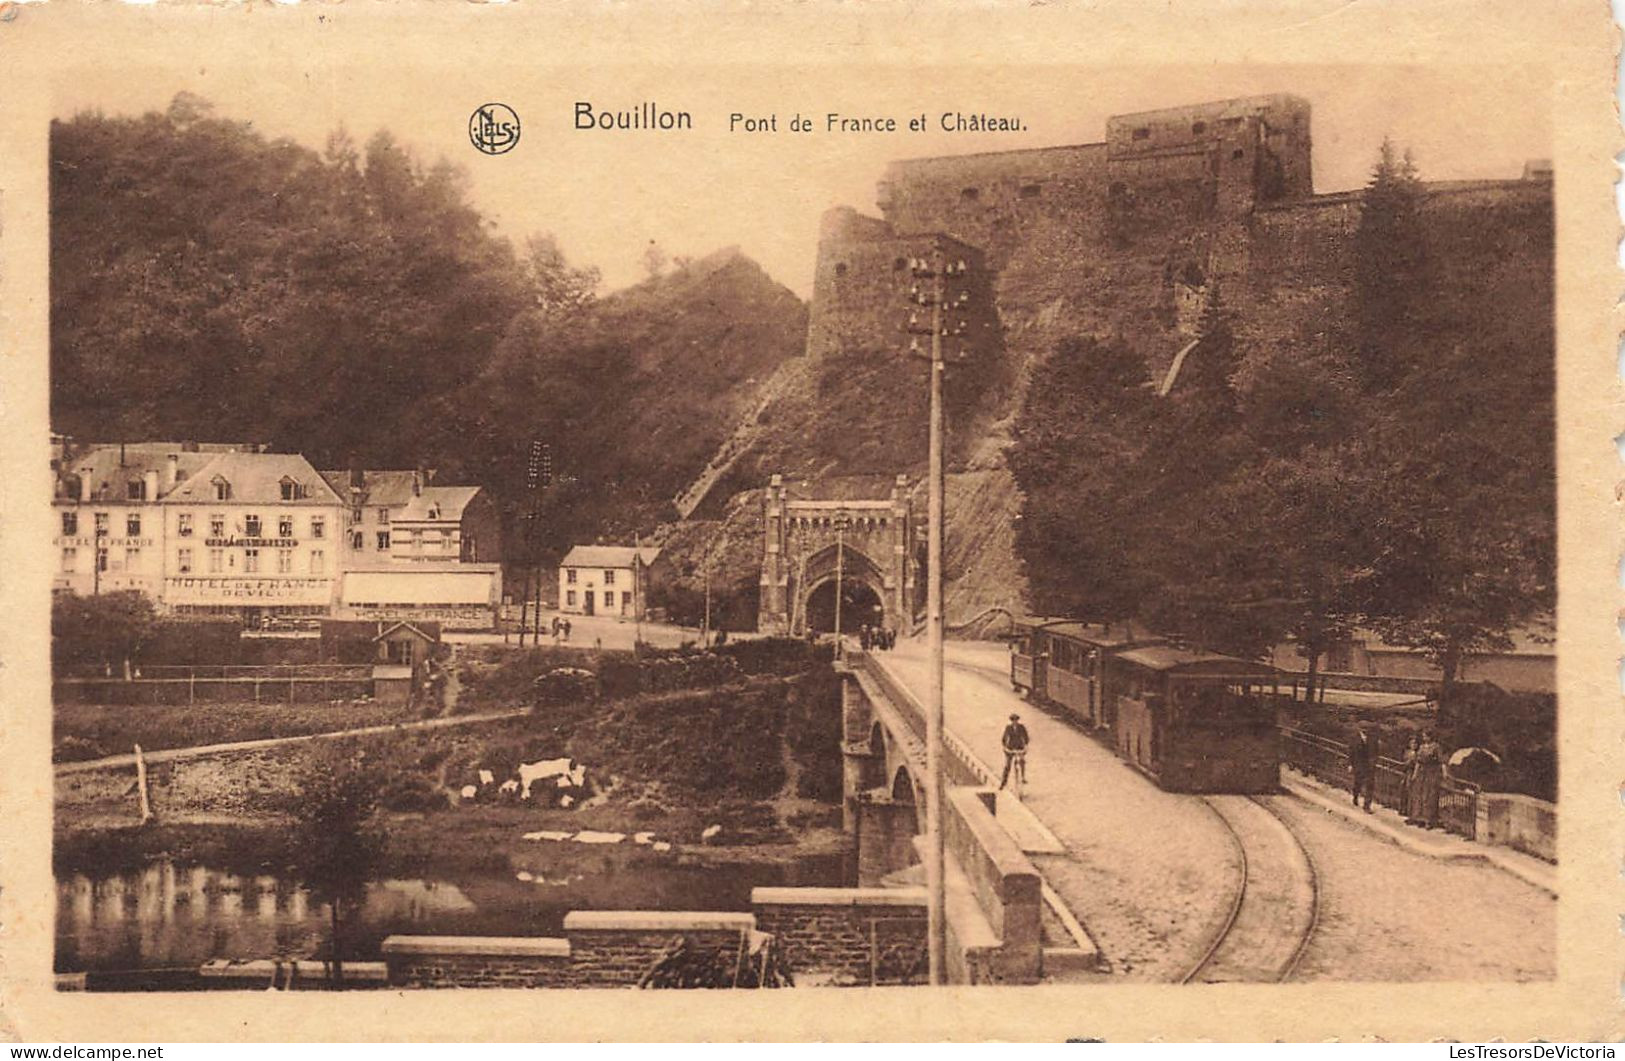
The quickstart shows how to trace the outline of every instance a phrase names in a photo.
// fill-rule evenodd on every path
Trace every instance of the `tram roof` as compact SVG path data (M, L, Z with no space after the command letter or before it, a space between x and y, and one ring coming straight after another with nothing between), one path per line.
M1019 620L1021 624L1053 634L1105 647L1114 647L1158 642L1162 640L1138 623L1122 624L1092 624L1070 619L1055 619L1034 618Z
M1215 653L1204 652L1167 645L1153 645L1119 652L1114 658L1155 671L1208 676L1267 676L1277 673L1277 669L1270 665Z

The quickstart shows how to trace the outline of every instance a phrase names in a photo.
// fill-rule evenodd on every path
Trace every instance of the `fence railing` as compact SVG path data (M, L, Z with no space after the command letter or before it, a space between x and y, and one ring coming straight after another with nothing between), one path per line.
M1294 728L1283 727L1281 747L1283 763L1334 787L1347 788L1351 781L1351 770L1347 744ZM1449 832L1476 840L1478 786L1446 776L1440 782L1439 821ZM1409 809L1408 773L1403 762L1379 755L1374 772L1373 798L1376 803L1404 812Z

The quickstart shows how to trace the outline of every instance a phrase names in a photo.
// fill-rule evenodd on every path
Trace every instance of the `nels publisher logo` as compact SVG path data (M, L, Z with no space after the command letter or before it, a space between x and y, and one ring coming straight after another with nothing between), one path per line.
M520 121L513 109L502 103L488 103L476 109L469 119L469 137L475 148L486 154L497 155L511 151L517 144L520 137Z

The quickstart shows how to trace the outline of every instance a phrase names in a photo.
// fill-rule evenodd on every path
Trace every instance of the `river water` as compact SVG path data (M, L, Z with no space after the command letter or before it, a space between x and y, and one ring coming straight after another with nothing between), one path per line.
M56 971L99 972L194 968L212 959L304 958L327 955L331 912L295 882L272 875L244 876L207 866L178 864L166 860L111 875L68 874L57 879ZM553 879L522 880L513 870L473 872L432 879L381 880L370 886L359 924L345 929L345 957L352 960L377 959L380 940L393 933L422 934L541 936L560 934L564 914L574 909L747 910L752 887L840 885L846 874L843 855L802 856L787 862L724 865L624 864L609 858Z

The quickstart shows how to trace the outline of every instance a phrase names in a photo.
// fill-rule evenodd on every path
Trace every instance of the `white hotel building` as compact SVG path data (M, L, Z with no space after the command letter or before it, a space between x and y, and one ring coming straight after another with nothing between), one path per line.
M331 612L339 574L337 541L344 510L339 498L303 456L235 450L202 451L151 443L105 446L68 459L59 471L55 505L59 564L54 588L81 594L136 590L149 595L167 611L182 614L234 616L253 626L268 618L325 615Z
M427 527L450 546L428 556L409 536L405 547L366 553L355 505L301 455L259 452L254 446L192 446L166 442L98 446L76 456L65 451L59 463L54 501L58 566L53 589L84 595L129 590L142 592L171 614L238 618L252 629L273 619L350 618L430 618L463 629L490 629L496 624L501 585L500 564L464 562L496 551L495 511L475 487L415 488L409 472L397 515L406 525Z

